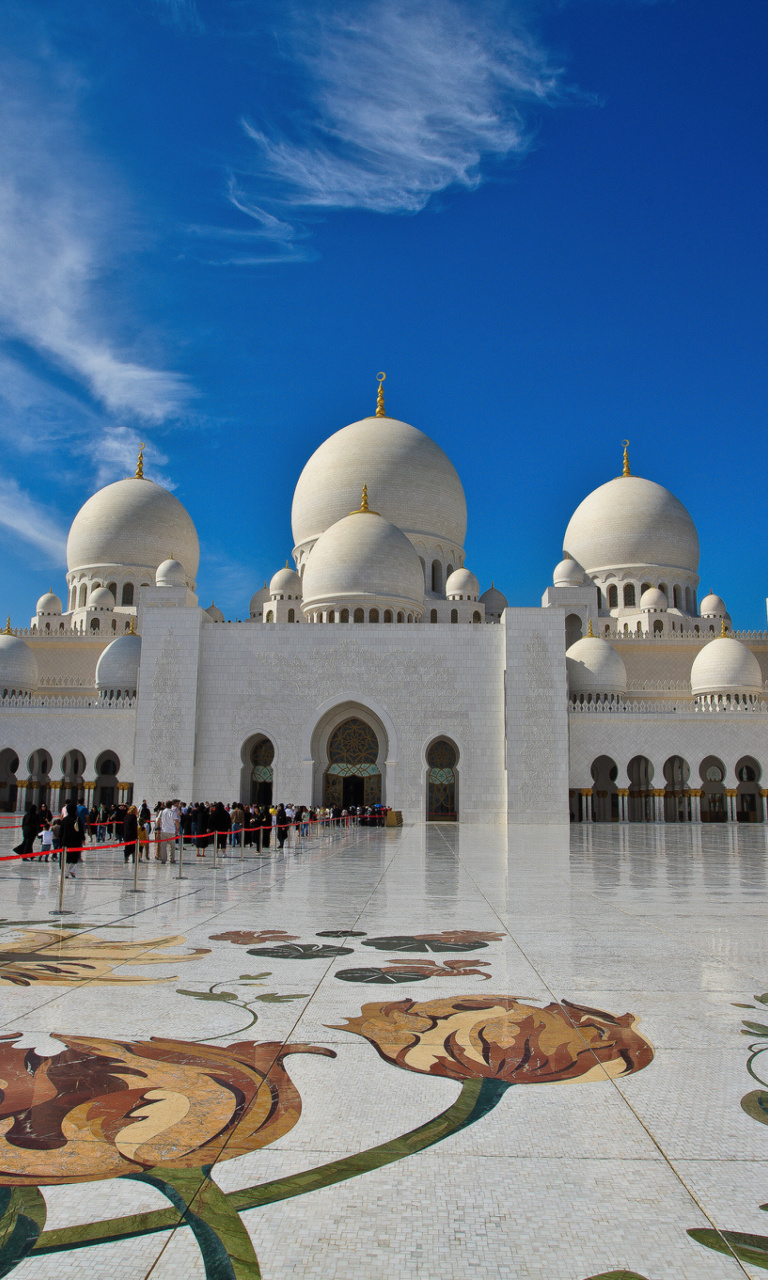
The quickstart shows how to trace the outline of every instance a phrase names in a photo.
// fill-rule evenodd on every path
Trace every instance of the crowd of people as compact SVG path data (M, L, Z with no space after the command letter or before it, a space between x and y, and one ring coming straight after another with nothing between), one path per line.
M73 798L62 805L61 813L55 816L44 802L39 808L33 803L21 818L22 838L13 853L45 862L65 855L68 877L75 878L75 867L82 862L82 849L89 843L123 846L125 861L150 859L150 845L154 840L156 861L176 863L176 851L181 841L193 844L198 858L204 858L209 847L218 853L232 847L282 850L290 839L296 846L316 830L362 825L383 825L387 811L383 806L318 808L294 803L271 805L246 804L239 801L189 804L176 800L158 802L152 812L145 799L140 806L120 804L87 807ZM38 837L43 843L39 854L34 846Z

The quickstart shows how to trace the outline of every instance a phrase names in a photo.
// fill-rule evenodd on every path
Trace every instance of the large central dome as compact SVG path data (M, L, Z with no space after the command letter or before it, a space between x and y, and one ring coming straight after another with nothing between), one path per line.
M436 539L463 549L467 515L464 491L457 472L443 450L423 432L394 418L372 416L349 425L332 435L313 454L302 471L295 490L292 508L292 528L296 548L312 542L358 506L362 484L367 484L372 503L380 515L413 538L419 536Z
M694 574L698 571L699 543L693 520L681 502L663 486L641 477L626 475L607 482L587 496L573 514L565 533L564 550L589 574L618 567L650 567L677 568Z

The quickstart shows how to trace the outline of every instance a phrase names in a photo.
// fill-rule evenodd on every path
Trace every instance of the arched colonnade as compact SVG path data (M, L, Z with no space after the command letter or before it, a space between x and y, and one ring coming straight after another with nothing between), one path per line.
M607 755L599 755L591 763L592 787L570 790L570 815L573 822L616 823L620 822L695 823L761 823L765 821L768 789L762 786L763 772L761 763L753 756L745 755L736 760L731 777L724 761L715 755L706 755L693 765L679 754L665 759L658 778L652 761L644 755L635 755L621 771L615 760Z

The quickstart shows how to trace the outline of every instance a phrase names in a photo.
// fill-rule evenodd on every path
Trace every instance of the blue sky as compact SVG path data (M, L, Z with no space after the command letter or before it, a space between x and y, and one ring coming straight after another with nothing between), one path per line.
M550 580L570 513L589 490L620 472L621 439L630 438L633 471L667 485L690 509L700 533L702 586L722 593L738 627L764 627L768 579L760 570L767 526L761 467L765 451L768 8L762 0L315 0L87 0L7 0L0 14L0 551L4 564L1 610L21 626L49 585L63 594L64 544L70 520L94 488L134 471L138 442L147 441L146 474L172 486L195 520L201 540L200 596L243 618L251 595L290 555L290 495L305 460L327 434L375 409L376 371L387 370L387 411L432 434L458 467L468 498L467 561L485 588L493 578L515 604L536 604Z

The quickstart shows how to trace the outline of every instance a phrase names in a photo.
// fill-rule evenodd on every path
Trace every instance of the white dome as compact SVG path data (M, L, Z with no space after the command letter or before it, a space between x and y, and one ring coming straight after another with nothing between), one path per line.
M251 598L249 606L249 613L251 617L255 617L262 611L264 603L270 599L270 590L266 583L263 588L256 591Z
M762 692L763 685L761 669L758 660L743 643L731 637L719 637L706 644L701 650L692 664L690 680L692 693L698 695L725 693L758 694Z
M726 607L722 599L714 593L710 593L702 599L699 605L699 612L701 617L727 617L727 612Z
M274 574L270 582L269 591L271 596L281 595L291 598L301 599L302 593L302 581L298 573L288 565Z
M553 585L558 586L581 586L584 582L584 572L580 565L568 555L555 568L553 575Z
M316 541L308 560L303 581L303 608L305 613L327 606L337 608L347 604L364 603L423 611L424 581L420 560L412 544L401 530L379 515L368 512L349 515L332 526Z
M100 490L87 500L74 519L67 540L67 560L69 571L101 566L127 566L147 569L153 573L168 556L170 550L183 564L189 583L193 585L199 562L199 545L194 524L182 504L164 488L146 479L131 478L115 482Z
M223 612L217 607L213 601L211 604L205 611L215 623L224 623L225 620Z
M476 601L479 595L479 582L475 575L466 568L459 568L452 573L446 581L445 590L446 596L450 598L462 595Z
M627 673L622 657L612 645L601 638L588 636L577 641L566 651L566 661L569 693L600 694L623 694L627 689Z
M33 692L37 686L39 678L38 666L34 653L22 639L13 635L0 634L0 693L7 689L25 692Z
M116 639L104 649L98 661L96 669L96 685L99 690L119 690L133 694L138 687L138 677L141 655L141 637L135 634L126 633Z
M665 594L659 588L648 588L642 595L640 599L640 607L642 610L659 612L668 610L668 600Z
M45 614L52 615L61 615L63 608L61 599L54 592L50 591L40 597L37 602L36 609L36 614L41 615Z
M492 583L491 587L486 590L480 597L480 602L485 605L486 617L493 616L500 616L508 606L507 598Z
M649 567L677 568L689 573L697 573L699 558L699 541L693 521L684 506L666 489L657 483L635 476L621 476L602 485L586 497L570 519L564 538L564 550L581 565L588 574L612 568Z
M184 567L178 559L166 559L157 568L155 579L157 587L186 586L186 575Z
M347 426L327 439L308 460L295 487L292 509L293 534L296 547L311 542L358 507L363 484L367 484L372 505L381 516L412 536L426 536L461 549L466 531L466 503L463 488L455 468L441 448L423 432L394 418L370 417Z
M115 606L115 598L112 592L106 587L99 587L90 592L87 603L87 608L95 608L105 610L112 610Z

